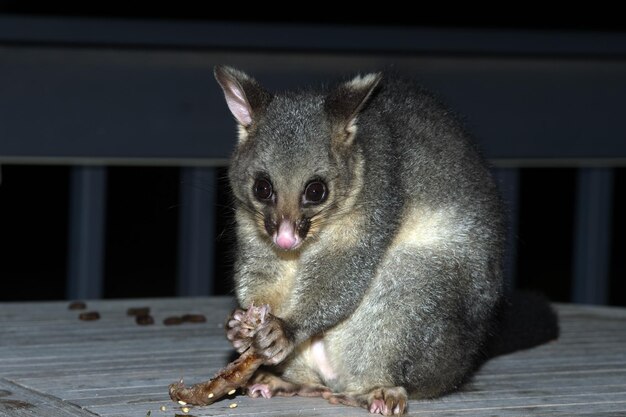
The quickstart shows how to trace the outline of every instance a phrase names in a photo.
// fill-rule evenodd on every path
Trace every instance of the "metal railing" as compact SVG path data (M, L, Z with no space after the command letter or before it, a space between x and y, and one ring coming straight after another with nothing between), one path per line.
M607 302L613 167L626 165L626 124L622 123L626 97L626 34L617 34L312 26L104 20L2 16L0 21L0 163L66 164L72 166L68 282L68 298L99 298L102 294L104 235L107 165L181 165L184 181L215 184L215 167L224 166L234 142L234 125L211 74L212 65L225 63L245 68L270 88L282 88L327 80L353 72L386 68L412 75L437 92L461 114L494 166L515 214L520 167L570 166L579 168L577 192L572 301L601 304ZM179 295L209 293L214 239L214 196L195 187L182 187L179 240Z

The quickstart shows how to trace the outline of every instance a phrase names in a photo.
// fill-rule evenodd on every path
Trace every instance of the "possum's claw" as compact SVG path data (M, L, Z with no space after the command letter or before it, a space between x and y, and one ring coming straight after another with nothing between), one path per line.
M270 309L269 305L264 305L257 307L252 304L247 310L235 309L228 318L225 326L227 339L231 342L236 351L241 354L250 348L260 325L264 324L270 316Z
M265 321L259 325L252 341L252 347L257 353L265 358L265 365L275 365L282 362L294 349L294 343L284 321L275 316L269 314L265 317Z

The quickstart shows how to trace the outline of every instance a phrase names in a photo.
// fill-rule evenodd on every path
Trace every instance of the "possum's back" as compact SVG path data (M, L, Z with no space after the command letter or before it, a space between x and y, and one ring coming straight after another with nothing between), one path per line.
M495 228L502 228L501 205L495 185L486 163L475 147L469 135L456 115L431 93L410 81L394 78L384 80L378 94L372 100L359 118L359 133L370 162L393 172L394 180L400 190L410 204L425 204L432 208L451 206L462 209L467 216L485 220Z

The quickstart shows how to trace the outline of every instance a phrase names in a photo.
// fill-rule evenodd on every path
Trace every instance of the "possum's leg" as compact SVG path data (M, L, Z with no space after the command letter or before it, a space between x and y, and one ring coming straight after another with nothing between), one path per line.
M382 264L363 301L352 316L324 335L329 356L340 378L340 394L328 396L328 401L367 408L374 413L388 414L405 409L407 391L413 398L433 398L454 390L468 378L474 368L491 319L491 309L497 299L497 285L489 283L489 263L480 271L481 263L476 260L476 265L469 265L447 253L423 248L419 251L399 249L388 254L388 259Z
M305 342L298 347L284 362L277 366L260 368L253 377L248 385L248 395L255 397L262 396L268 398L274 396L291 396L295 395L310 397L327 395L331 393L331 389L324 384L319 375L312 367L311 363L308 359L312 356L308 354L310 343Z
M268 371L263 370L259 370L249 381L246 388L249 396L255 398L261 397L270 398L274 396L292 396L296 394L299 388L298 385L286 381Z
M329 388L320 385L306 384L299 384L288 381L266 370L259 370L251 379L247 385L248 395L254 398L262 397L266 398L270 398L274 396L292 396L296 395L312 397L317 396L322 396L330 392Z
M281 374L285 373L295 378L290 379L282 378L272 372L267 368L258 369L246 384L248 395L254 398L261 396L265 398L270 398L274 396L320 396L324 393L331 392L328 388L320 384L319 378L302 364L300 352L295 352L292 356L273 370ZM251 323L248 318L249 313L244 310L236 309L226 321L226 329L227 337L238 352L243 354L249 349L260 352L260 354L274 359L281 356L282 344L277 336L283 333L276 329L280 324L280 319L270 314L269 308L256 308L257 312L262 313L261 323Z
M322 396L332 404L342 404L350 406L360 407L368 409L370 413L377 414L381 414L386 416L395 415L400 415L405 412L407 404L407 391L402 387L385 387L383 388L377 388L365 394L359 394L345 393L337 394L327 393Z

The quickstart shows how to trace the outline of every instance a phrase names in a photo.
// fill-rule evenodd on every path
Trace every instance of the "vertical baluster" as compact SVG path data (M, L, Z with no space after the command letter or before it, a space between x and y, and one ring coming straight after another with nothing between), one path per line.
M606 304L608 299L611 229L613 172L611 168L586 168L578 170L577 187L577 200L575 224L574 258L573 263L574 276L572 291L572 301L577 303L594 304Z
M106 206L106 167L96 166L76 166L71 169L70 188L68 279L66 294L69 299L94 299L101 298L103 293L105 220Z
M520 170L517 168L496 168L493 171L498 183L500 192L505 204L507 212L507 225L508 229L506 253L504 268L504 276L507 289L514 289L516 282L517 258L517 242L519 218L519 184Z
M200 168L186 167L181 169L180 213L179 222L178 284L177 289L178 295L185 296L210 295L213 291L214 269L215 215L215 195L217 191L216 170L212 168Z

